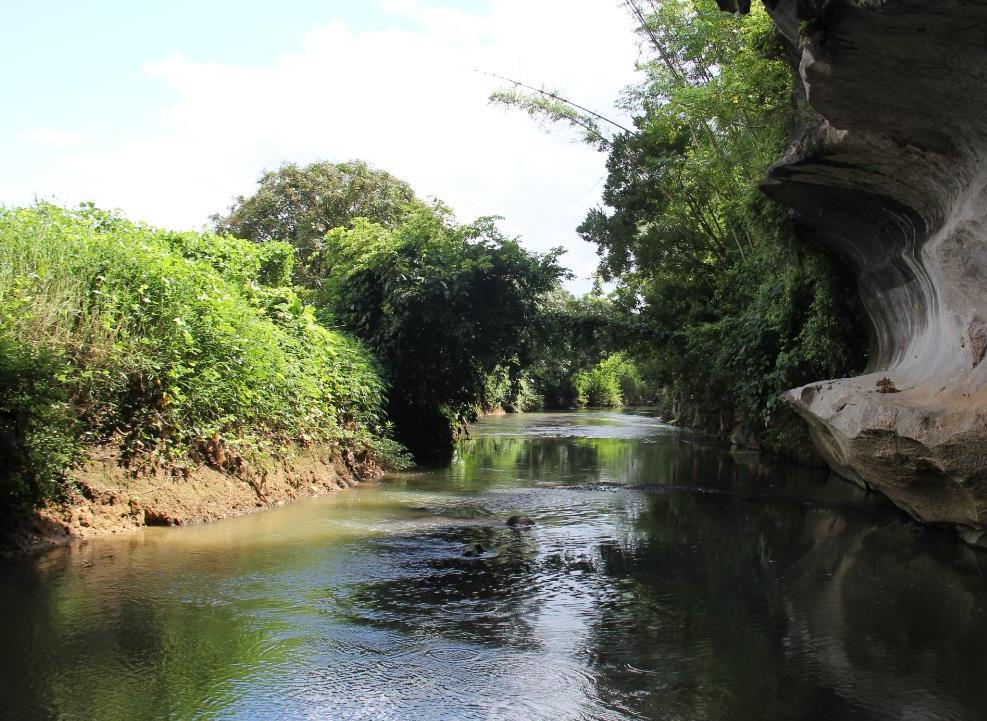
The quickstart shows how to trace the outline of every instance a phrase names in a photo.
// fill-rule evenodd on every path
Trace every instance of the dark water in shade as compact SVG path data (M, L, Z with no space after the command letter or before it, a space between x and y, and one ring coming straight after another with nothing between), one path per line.
M943 535L914 526L880 499L813 470L763 467L751 456L733 456L642 415L587 412L494 417L474 428L450 470L398 475L360 489L208 526L148 531L59 550L30 562L0 567L0 717L16 719L521 719L661 719L688 721L987 719L987 559ZM503 521L518 511L538 521L531 530L510 530ZM463 549L476 542L491 550L480 558L463 558Z

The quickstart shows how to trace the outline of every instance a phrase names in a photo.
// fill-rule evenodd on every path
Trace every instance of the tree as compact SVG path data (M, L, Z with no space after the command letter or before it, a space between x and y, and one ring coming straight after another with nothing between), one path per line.
M340 163L318 162L302 167L296 164L284 164L276 171L265 172L260 178L258 190L250 197L239 196L226 213L211 216L217 232L260 242L275 240L289 243L297 250L296 281L309 286L317 284L319 273L311 264L317 258L322 239L329 230L349 224L354 218L364 217L390 228L397 227L407 216L410 209L420 205L410 185L387 172L375 169L362 160Z
M521 370L529 363L540 298L557 284L564 272L557 261L560 250L541 255L530 253L498 230L494 218L484 218L467 225L456 224L448 210L439 205L415 208L396 228L359 218L348 228L335 228L326 235L318 259L323 287L314 295L316 303L331 312L333 319L367 343L384 365L392 385L387 413L396 426L397 436L422 464L449 460L455 431L465 423L475 419L476 409L484 405L488 374L506 368L513 382L521 383Z

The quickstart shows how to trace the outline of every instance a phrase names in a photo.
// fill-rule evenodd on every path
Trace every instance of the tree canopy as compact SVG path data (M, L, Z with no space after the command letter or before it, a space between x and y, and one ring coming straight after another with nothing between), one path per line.
M317 162L304 167L291 164L263 175L255 195L239 198L226 216L214 215L217 229L260 243L276 240L292 244L297 254L296 281L306 288L304 296L318 308L318 318L329 327L340 327L362 339L380 362L390 381L388 412L399 436L419 461L432 462L449 458L455 431L489 403L488 391L495 386L519 389L523 379L521 369L529 360L540 299L565 273L557 261L559 251L538 256L498 231L495 218L482 218L466 225L456 222L450 210L437 201L422 203L408 184L359 160L346 163Z
M269 171L262 174L257 191L249 197L239 196L225 214L211 215L217 234L227 234L257 242L280 241L292 244L298 256L297 279L307 284L313 282L310 265L312 258L317 255L322 239L329 230L347 225L357 217L368 218L386 227L396 227L419 202L410 185L385 171L376 169L362 161L335 163L323 161L302 166L292 163L282 165L277 171Z

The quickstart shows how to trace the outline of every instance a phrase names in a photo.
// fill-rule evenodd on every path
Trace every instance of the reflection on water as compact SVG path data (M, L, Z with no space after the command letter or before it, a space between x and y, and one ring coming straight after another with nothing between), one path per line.
M135 536L90 542L0 569L0 717L21 719L572 719L767 720L774 719L983 719L987 710L987 562L952 539L917 527L877 498L817 471L766 466L750 455L735 456L640 414L583 412L496 417L477 425L449 470L398 475L359 489L221 523L188 529L149 529ZM503 521L516 512L537 520L532 529L509 529ZM462 553L479 542L485 553L473 559Z

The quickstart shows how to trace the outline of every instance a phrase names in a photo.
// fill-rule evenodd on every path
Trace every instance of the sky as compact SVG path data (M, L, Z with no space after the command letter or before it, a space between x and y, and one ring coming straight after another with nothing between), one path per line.
M482 215L503 215L502 228L536 251L562 245L569 251L562 260L577 274L569 287L578 293L588 290L596 263L595 247L579 239L575 229L589 208L598 206L605 177L605 154L580 143L574 133L559 127L549 132L523 113L489 105L488 95L505 84L482 73L489 72L560 90L580 104L611 115L622 88L633 82L637 47L630 18L617 0L285 0L279 4L252 0L127 0L54 0L16 3L6 0L0 36L0 66L6 69L0 105L0 205L23 205L39 198L70 205L87 200L161 227L195 229L207 227L209 214L226 209L236 196L252 194L261 173L289 162L364 160L410 182L420 196L442 198L464 222Z

